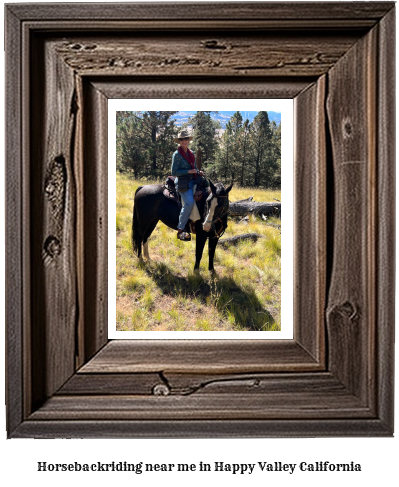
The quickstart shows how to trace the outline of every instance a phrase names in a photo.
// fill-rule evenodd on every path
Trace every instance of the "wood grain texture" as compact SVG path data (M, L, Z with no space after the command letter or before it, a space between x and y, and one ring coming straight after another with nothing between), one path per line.
M221 4L212 2L190 3L186 13L187 20L195 20L202 19L207 21L236 19L242 21L265 19L275 20L283 22L289 20L304 24L304 28L309 21L316 20L338 21L342 23L346 20L369 26L368 20L376 22L384 16L393 6L393 2L356 2L355 6L348 2L331 2L320 4L309 3L304 2L300 5L296 5L289 2L276 2L270 3L251 2L239 3L225 2ZM102 21L136 19L152 21L156 19L169 20L176 20L181 13L181 5L168 2L147 4L133 3L126 4L120 3L109 3L74 5L56 4L38 4L33 8L26 4L7 6L20 20L81 20Z
M329 93L327 103L328 122L331 139L334 195L332 265L328 300L327 321L329 344L329 369L337 375L350 390L369 404L375 372L370 367L369 359L372 353L375 329L375 314L374 293L375 271L374 225L375 213L374 201L375 177L375 129L376 125L375 108L375 47L375 31L372 30L353 47L328 73Z
M377 377L378 396L377 401L378 415L392 431L394 424L393 396L395 371L394 366L395 320L395 185L395 147L392 143L396 136L395 127L395 41L395 11L391 10L382 20L379 26L379 43L381 47L378 63L378 77L379 95L377 101L378 115L377 151L376 155L377 159L376 178L378 182L377 191L377 240L376 244L377 256L377 265L376 282L378 283L376 301L376 318L378 326L376 356L387 358L378 366Z
M336 389L330 393L324 391L318 394L314 390L310 393L257 394L252 392L246 394L241 390L232 391L237 397L233 405L230 394L197 394L190 396L138 396L112 395L86 396L82 395L58 397L54 396L50 399L38 410L30 416L29 421L54 420L137 420L190 420L200 421L207 420L235 420L280 419L343 419L354 418L358 419L373 418L372 411L361 406L357 398L348 394L339 394ZM309 401L313 402L314 408L309 408Z
M180 4L54 5L7 5L6 55L10 73L7 79L7 223L7 331L7 416L9 437L103 437L391 436L393 432L393 357L394 281L392 259L394 252L394 135L393 90L394 3L387 2L310 4L275 3L193 4L184 36L173 27ZM295 282L306 285L308 293L297 291L294 341L112 341L106 344L106 202L101 198L106 192L106 100L111 97L170 98L180 95L186 97L233 98L294 97L297 115L295 176L298 192L306 192L306 210L296 214Z
M153 75L155 69L158 76L193 76L197 75L250 77L254 76L289 77L295 72L295 76L319 76L332 67L337 61L357 40L358 34L348 33L337 36L328 32L311 36L305 33L286 35L267 33L249 34L241 33L239 38L235 35L220 35L206 36L184 31L179 34L172 33L162 36L136 32L134 36L120 36L115 40L105 36L76 38L57 43L55 48L68 66L82 74L93 76L119 75L124 76Z
M57 396L70 395L118 395L128 396L173 395L186 396L194 394L229 394L234 396L243 393L270 394L275 396L288 393L300 394L305 391L309 394L315 392L328 395L335 394L346 394L345 387L331 374L327 372L313 373L306 372L284 373L271 373L257 374L251 373L223 374L187 373L183 372L179 373L166 371L159 373L88 373L80 372L76 374L57 392ZM165 386L158 389L155 388L161 385ZM330 401L327 397L326 404Z
M158 419L226 419L235 420L242 419L271 418L278 419L294 417L315 418L349 417L366 418L374 417L370 409L361 407L359 398L349 393L339 380L329 373L319 373L315 374L303 373L288 374L287 373L259 375L210 376L202 383L200 377L191 376L197 383L197 387L187 387L187 374L163 374L159 377L155 374L130 374L125 379L123 393L112 394L112 389L116 390L115 381L122 382L122 374L78 374L38 411L30 416L31 420L49 420L59 417L70 420L83 419L150 419L155 413ZM155 393L161 383L170 391L161 397ZM146 390L147 385L153 383L151 391ZM82 386L87 383L85 392Z
M326 80L324 75L296 97L294 103L295 122L294 173L294 276L294 337L318 361L324 364L326 355L325 346L325 328L324 324L327 251L326 215L327 211L326 200L326 175L327 169L325 135L325 114Z
M169 78L166 84L164 78L142 76L124 77L118 78L98 77L92 77L92 85L109 99L118 98L153 98L157 99L172 98L220 98L221 80L198 77L193 77L188 80L182 79L177 76ZM226 76L222 78L223 98L244 98L248 95L252 98L268 99L266 98L294 98L302 91L306 89L313 80L312 78L275 78L271 79L262 77L258 78L244 79L231 78Z
M321 366L311 355L293 340L142 340L112 340L79 370L83 373L110 373L163 372L164 374L172 372L222 374L235 372L239 373L284 370L318 370Z
M259 438L304 437L308 438L317 437L377 437L391 435L391 430L383 427L378 419L347 419L343 418L333 419L298 419L294 418L281 420L274 419L229 421L225 420L143 420L121 420L116 418L107 421L101 420L56 420L26 421L14 432L14 438L131 438Z
M85 136L84 155L84 193L83 197L84 213L84 238L85 244L84 259L85 273L84 287L85 305L84 326L84 359L80 365L84 363L108 342L108 122L108 107L106 97L90 83L84 83L84 132Z
M24 402L23 363L21 359L23 352L23 332L26 325L25 302L26 298L24 282L27 277L24 272L26 263L24 252L24 240L26 236L23 223L27 222L27 216L24 211L23 190L26 175L22 161L22 153L23 149L20 143L22 136L22 125L21 72L21 64L12 62L12 58L18 58L21 49L22 39L19 20L12 12L6 10L6 25L5 48L8 54L6 61L5 68L8 75L6 81L6 90L8 95L6 99L5 112L6 120L16 129L6 137L5 153L7 185L5 199L6 220L9 224L12 220L15 224L6 226L5 243L6 247L5 268L7 282L6 291L6 343L7 347L6 358L7 381L6 385L7 411L7 422L9 426L9 431L17 427L23 419Z
M31 71L32 81L31 106L31 157L35 164L35 169L32 173L31 223L32 227L32 315L32 380L34 392L33 403L37 404L53 394L75 371L75 335L79 309L77 305L76 224L76 187L74 161L77 106L75 80L72 72L52 49L45 51L40 40L34 46L35 64ZM42 79L48 79L44 85Z
M166 385L159 374L117 374L87 374L77 373L58 391L58 395L119 395L123 390L123 395L152 395L155 386L162 384Z

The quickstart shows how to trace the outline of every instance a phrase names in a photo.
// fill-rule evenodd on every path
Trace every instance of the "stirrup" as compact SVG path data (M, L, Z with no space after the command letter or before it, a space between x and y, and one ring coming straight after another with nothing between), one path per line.
M188 233L184 231L177 234L177 238L182 241L191 241L191 235Z

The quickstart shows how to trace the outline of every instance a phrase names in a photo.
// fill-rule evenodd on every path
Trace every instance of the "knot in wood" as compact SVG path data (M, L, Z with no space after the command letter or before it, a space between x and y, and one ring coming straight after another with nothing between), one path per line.
M51 181L49 182L48 182L45 188L45 192L50 199L55 192L56 190L55 184Z
M153 394L153 395L164 396L168 395L170 394L170 390L168 386L165 384L158 384L154 386L152 390Z
M61 246L60 242L57 237L50 235L46 240L44 243L44 250L46 254L50 257L55 257L55 256L60 254L61 252Z
M84 46L84 50L95 50L97 47L97 45L95 44L88 44Z
M350 120L346 119L343 123L343 136L346 138L351 137L353 133L353 126Z
M343 314L351 321L355 320L357 318L358 314L356 307L351 303L351 302L347 301L345 302L338 307L339 311Z
M227 47L216 40L212 39L214 40L207 40L202 42L202 44L206 49L210 49L223 50L227 49Z
M344 303L337 305L332 306L327 313L329 322L334 322L334 315L336 318L340 317L344 318L348 322L352 324L356 324L358 320L360 312L358 308L354 304L349 301L345 301Z

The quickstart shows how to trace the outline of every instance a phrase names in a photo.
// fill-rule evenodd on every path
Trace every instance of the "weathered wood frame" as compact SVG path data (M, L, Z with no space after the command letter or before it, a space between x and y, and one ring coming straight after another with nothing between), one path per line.
M158 437L393 435L394 257L394 170L395 163L394 64L395 11L393 2L282 4L188 4L184 33L175 23L183 4L14 4L6 5L7 253L7 416L9 437ZM185 98L293 98L295 102L295 269L294 340L262 341L107 341L106 244L107 212L106 194L107 98Z

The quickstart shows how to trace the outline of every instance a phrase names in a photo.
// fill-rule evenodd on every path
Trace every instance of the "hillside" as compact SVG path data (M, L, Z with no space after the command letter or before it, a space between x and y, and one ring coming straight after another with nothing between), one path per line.
M217 113L212 113L212 117L220 122L222 129L224 129L229 119L234 115L235 111L220 111ZM195 116L196 111L180 111L171 117L176 120L176 125L180 126L184 124L182 123L188 122L189 117ZM268 111L269 121L275 121L278 126L281 122L281 112ZM258 112L256 111L241 111L242 116L244 121L248 118L251 124Z

